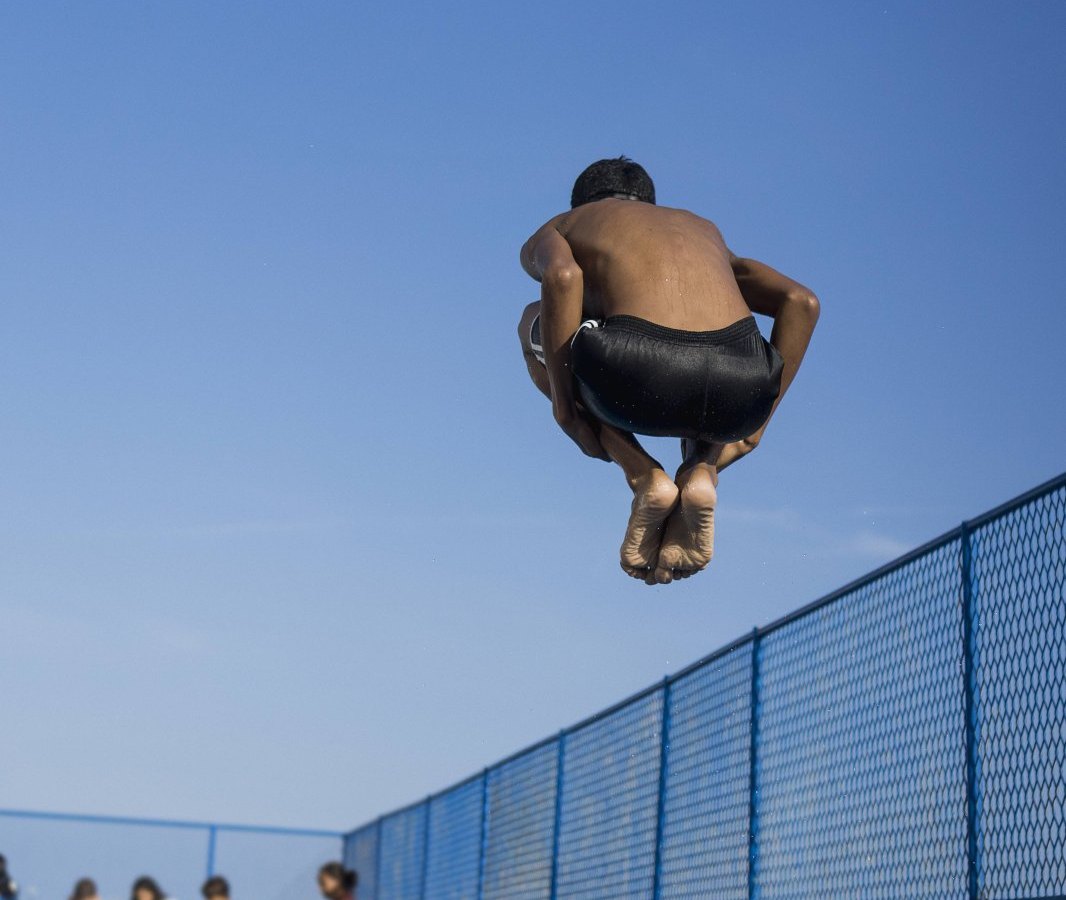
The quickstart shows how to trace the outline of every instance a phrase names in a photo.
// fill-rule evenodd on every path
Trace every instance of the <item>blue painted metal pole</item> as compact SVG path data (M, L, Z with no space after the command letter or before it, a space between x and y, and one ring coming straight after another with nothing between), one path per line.
M562 807L564 755L566 738L566 734L563 730L558 736L556 787L553 831L552 842L552 864L549 896L551 900L557 900L558 864L558 857Z
M382 857L383 831L382 824L384 816L378 818L376 825L376 834L375 857L374 864L375 868L374 877L374 896L371 900L376 900L380 895L380 888L382 865L381 867Z
M432 798L428 796L425 802L425 810L423 828L422 853L421 876L420 891L419 895L421 900L425 900L426 894L429 855L430 827L430 818Z
M977 691L975 659L976 651L974 636L976 627L972 577L972 552L970 527L964 522L960 529L960 558L963 671L966 758L966 787L968 894L970 900L977 900L979 893L979 863L977 835L978 812L977 787L977 751L978 723L976 695Z
M217 840L217 826L211 825L209 828L208 839L207 862L206 874L208 878L212 877L215 873L216 844Z
M661 724L659 770L658 800L653 885L653 900L660 900L661 890L662 848L664 833L665 808L670 730L670 711L671 683L668 676L663 678L663 707Z
M758 827L758 801L757 750L759 715L759 673L761 638L759 630L755 628L752 635L749 740L749 830L748 853L748 900L756 900L757 894Z
M488 785L489 771L487 767L483 772L482 779L481 815L479 849L479 861L477 891L477 899L481 900L483 893L484 875L485 869L488 808Z

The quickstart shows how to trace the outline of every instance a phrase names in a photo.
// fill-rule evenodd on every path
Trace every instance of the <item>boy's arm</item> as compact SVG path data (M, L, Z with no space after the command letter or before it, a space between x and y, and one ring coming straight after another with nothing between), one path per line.
M521 262L526 272L541 284L540 330L555 419L560 426L578 445L586 455L609 460L591 425L579 412L576 404L570 358L570 340L580 325L583 306L583 275L566 240L556 229L553 220L539 230L521 249Z
M770 420L792 382L804 357L820 313L820 302L810 289L756 260L737 257L730 252L730 263L739 288L746 303L753 312L769 316L774 319L770 342L782 356L783 368L779 394L765 423L753 434L742 440L726 446L719 459L718 469L722 469L757 447Z

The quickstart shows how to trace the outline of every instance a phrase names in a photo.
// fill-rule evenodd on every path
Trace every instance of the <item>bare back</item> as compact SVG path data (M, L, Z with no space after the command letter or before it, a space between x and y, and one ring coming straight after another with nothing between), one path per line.
M750 315L731 268L730 254L716 225L687 211L631 200L610 198L576 207L549 222L566 240L583 275L584 290L583 313L590 318L630 314L667 327L694 331L717 330Z

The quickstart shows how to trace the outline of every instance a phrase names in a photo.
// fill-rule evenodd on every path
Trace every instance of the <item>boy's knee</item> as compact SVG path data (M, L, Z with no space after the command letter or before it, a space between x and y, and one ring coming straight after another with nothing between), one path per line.
M533 321L539 313L540 307L540 302L536 301L526 306L519 321L517 330L520 341L524 351L530 351L530 333Z

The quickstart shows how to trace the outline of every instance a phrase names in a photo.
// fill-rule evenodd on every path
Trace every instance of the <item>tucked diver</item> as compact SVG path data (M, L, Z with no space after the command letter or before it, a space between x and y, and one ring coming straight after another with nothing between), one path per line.
M623 570L650 585L688 577L707 566L712 556L718 472L758 446L768 422L794 378L808 346L819 315L819 303L812 291L760 262L733 255L715 224L686 211L656 206L654 184L641 166L623 157L593 163L576 179L569 211L551 218L521 248L522 267L541 284L541 300L525 308L518 330L532 382L551 400L556 421L587 455L619 463L635 496L620 556ZM681 437L682 462L673 480L638 443L633 434ZM752 313L771 316L774 322L769 342L761 335Z

